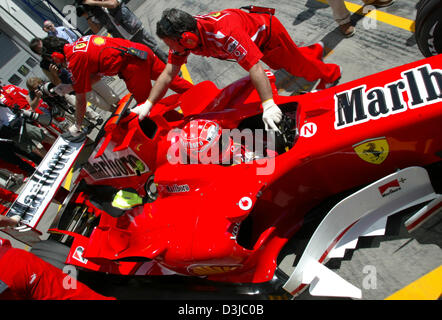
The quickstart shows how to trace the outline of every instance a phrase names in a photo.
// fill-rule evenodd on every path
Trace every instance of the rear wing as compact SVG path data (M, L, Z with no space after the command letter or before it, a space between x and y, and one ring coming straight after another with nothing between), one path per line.
M21 219L20 224L17 228L2 230L6 233L17 240L29 245L39 241L42 234L41 228L39 225L49 206L67 175L72 167L85 144L87 139L81 142L71 142L59 136L49 151L36 169L34 173L28 180L15 201L11 206L6 214L7 217L20 216Z

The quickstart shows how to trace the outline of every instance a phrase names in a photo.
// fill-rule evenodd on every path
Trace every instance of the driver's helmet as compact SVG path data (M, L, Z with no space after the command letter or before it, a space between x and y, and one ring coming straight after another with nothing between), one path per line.
M184 149L191 164L192 163L222 163L225 159L230 159L231 153L231 139L222 139L222 129L218 122L212 120L200 119L192 120L185 125L181 132L179 137L181 145Z

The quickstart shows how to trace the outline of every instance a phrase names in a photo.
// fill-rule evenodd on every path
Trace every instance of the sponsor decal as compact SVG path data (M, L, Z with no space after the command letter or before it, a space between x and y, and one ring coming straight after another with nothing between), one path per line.
M86 47L87 47L87 43L83 42L79 43L77 43L74 48L76 51L83 49Z
M181 185L173 184L175 185L168 185L164 186L165 188L163 189L169 193L180 193L189 192L190 190L190 189L189 185L185 184Z
M45 157L20 193L16 200L10 208L8 212L8 216L18 215L22 217L23 222L32 226L37 223L41 215L49 204L67 173L73 164L82 148L83 143L75 143L69 142L60 137L55 142Z
M77 42L75 46L74 47L73 52L87 52L88 46L88 42Z
M73 52L87 52L90 38L91 38L90 36L86 36L79 39L74 43L72 44L74 45Z
M375 87L368 90L366 84L340 93L335 94L335 121L334 126L336 130L360 124L368 121L375 120L412 109L428 106L442 101L442 70L438 69L433 69L427 64L402 72L401 79L387 84L383 87ZM408 96L408 100L404 99Z
M216 13L209 14L209 16L214 17L215 17L215 18L220 16L221 14L221 12L214 12Z
M100 46L104 45L106 42L105 38L101 37L95 37L94 39L93 37L93 42L95 45Z
M84 249L84 247L80 246L78 246L75 250L72 256L72 258L84 264L87 264L88 260L83 257Z
M353 146L354 150L359 157L363 160L370 163L375 164L380 164L388 157L389 153L389 146L388 142L386 138L378 138L376 139L366 140L360 143Z
M391 195L392 194L401 190L402 189L400 184L405 182L407 180L404 178L400 178L402 179L394 179L394 180L383 185L378 188L380 193L382 197L386 197Z
M311 122L303 125L300 131L300 135L307 138L313 137L316 134L317 130L318 129L316 124Z
M234 38L231 35L228 40L226 42L224 46L224 50L230 54L235 60L240 61L241 61L243 57L247 54L247 50Z
M246 211L250 209L252 207L253 203L252 199L250 197L244 196L246 197L242 197L239 202L238 205L240 209Z
M95 153L92 154L88 161L84 166L84 168L89 175L95 180L134 176L143 174L150 171L149 167L129 148L118 152L113 152L114 145L110 143L104 153L98 158L94 159Z
M215 12L204 15L196 15L195 18L208 18L212 20L218 21L229 14L228 12Z

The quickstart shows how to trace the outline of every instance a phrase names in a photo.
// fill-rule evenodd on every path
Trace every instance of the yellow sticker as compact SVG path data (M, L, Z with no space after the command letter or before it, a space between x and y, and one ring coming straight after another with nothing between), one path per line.
M104 45L106 41L104 38L100 37L96 37L93 39L93 43L98 46Z
M76 44L75 49L81 49L87 46L87 44L83 42Z
M370 163L375 164L380 164L388 157L389 151L389 146L388 142L386 138L376 138L378 139L366 140L358 144L353 146L354 150L359 157L363 160Z
M215 17L217 17L221 15L221 12L218 12L210 14L210 16Z

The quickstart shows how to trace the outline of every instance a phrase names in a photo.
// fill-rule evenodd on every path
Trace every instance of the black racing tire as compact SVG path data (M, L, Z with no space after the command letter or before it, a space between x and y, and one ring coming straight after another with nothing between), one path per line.
M416 25L415 33L416 41L420 50L425 57L433 56L442 53L442 0L422 0L417 4Z
M40 258L45 261L58 268L62 270L66 266L65 262L69 254L70 248L63 244L53 240L42 240L34 245L30 251L32 253Z

